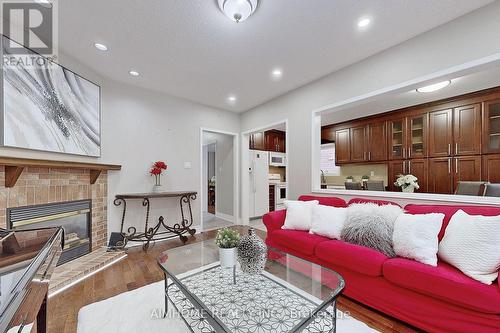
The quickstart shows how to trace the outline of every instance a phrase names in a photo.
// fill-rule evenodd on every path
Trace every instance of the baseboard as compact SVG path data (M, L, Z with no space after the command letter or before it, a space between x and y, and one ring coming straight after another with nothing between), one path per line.
M234 216L218 212L217 211L215 215L218 219L219 218L228 222L235 223L235 219Z

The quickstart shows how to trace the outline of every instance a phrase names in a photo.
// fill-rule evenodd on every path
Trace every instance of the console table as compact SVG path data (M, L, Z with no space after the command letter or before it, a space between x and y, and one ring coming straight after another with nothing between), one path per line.
M187 242L188 238L185 234L194 235L197 230L190 228L193 224L193 219L191 201L196 199L198 192L190 191L169 191L157 193L136 193L115 195L114 206L123 206L121 221L121 227L120 232L123 238L123 241L118 242L117 247L125 247L128 242L143 242L143 250L147 250L151 241L163 240L172 238L178 236L183 243ZM150 202L151 199L161 199L164 198L178 198L180 207L181 217L181 221L172 225L167 224L164 217L160 216L158 222L152 227L149 226ZM132 226L129 227L125 233L124 226L127 208L127 200L142 200L142 206L146 208L145 217L144 232L138 232L136 227ZM186 207L188 214L185 214Z

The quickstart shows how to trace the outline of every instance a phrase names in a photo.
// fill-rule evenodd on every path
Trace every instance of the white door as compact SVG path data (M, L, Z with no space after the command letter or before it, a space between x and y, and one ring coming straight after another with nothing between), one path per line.
M258 217L266 214L269 210L269 184L268 180L269 166L269 153L266 151L260 151L252 150L250 153L250 217Z

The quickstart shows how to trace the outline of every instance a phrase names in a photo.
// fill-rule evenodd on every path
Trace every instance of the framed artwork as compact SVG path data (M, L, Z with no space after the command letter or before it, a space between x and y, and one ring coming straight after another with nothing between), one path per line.
M96 157L100 157L101 142L100 87L94 83L28 49L26 54L17 55L8 53L7 43L13 43L22 46L2 35L2 58L3 62L1 73L1 142L3 146Z

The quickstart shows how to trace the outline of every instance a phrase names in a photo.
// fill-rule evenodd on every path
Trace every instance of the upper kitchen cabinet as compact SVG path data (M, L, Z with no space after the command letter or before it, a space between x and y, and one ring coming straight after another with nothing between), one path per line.
M323 127L321 130L321 144L326 144L335 142L335 130L331 127Z
M266 150L266 147L265 136L264 132L258 132L250 134L249 139L249 149L256 150Z
M390 120L387 123L389 142L389 159L392 160L405 159L405 150L407 145L406 141L407 137L407 133L406 118Z
M489 101L484 103L483 130L483 147L484 153L500 153L500 99Z
M350 129L344 129L335 131L335 154L336 164L349 163L350 161Z
M481 103L454 108L454 118L453 120L454 124L454 155L458 156L469 155L477 155L481 154Z
M351 155L350 162L363 162L368 160L367 147L367 142L366 138L367 134L367 129L365 125L361 126L350 128L350 147Z
M279 152L285 153L286 151L286 133L283 131L274 130L270 130L265 132L265 137L266 147L268 151Z
M367 133L368 161L383 161L387 160L387 135L386 126L385 122L381 122L377 123L370 123L367 127Z
M427 153L428 119L428 114L422 114L420 115L412 116L407 118L408 130L408 137L407 142L408 144L406 152L407 152L407 158L422 158L427 157Z
M389 159L393 160L415 158L422 158L427 157L428 114L422 114L420 115L412 116L388 121L387 124L389 135Z
M431 112L429 115L429 157L447 157L452 155L453 135L453 110L450 109Z

